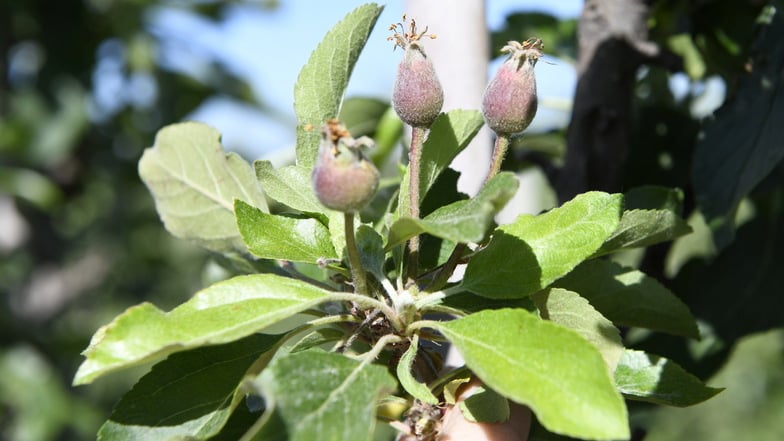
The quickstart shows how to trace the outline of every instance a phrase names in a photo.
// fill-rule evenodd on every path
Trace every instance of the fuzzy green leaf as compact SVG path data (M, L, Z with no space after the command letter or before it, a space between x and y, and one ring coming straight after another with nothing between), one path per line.
M435 405L440 401L433 394L430 390L427 385L416 380L412 374L412 367L417 355L419 338L417 334L414 334L409 347L401 357L397 365L396 372L401 385L411 396L418 399L423 402Z
M153 147L146 149L139 163L139 174L155 199L157 210L167 230L175 236L192 241L212 251L222 253L245 252L245 246L237 229L233 208L234 199L240 199L267 212L267 207L262 190L248 163L234 153L226 154L222 149L219 132L203 123L187 122L166 126L158 132Z
M243 401L244 393L237 387L252 366L258 372L263 366L260 357L275 346L282 336L256 334L237 341L223 345L206 347L172 355L164 361L154 366L150 372L140 379L115 407L110 418L101 428L98 435L99 440L135 439L154 440L168 440L179 437L195 440L205 440L218 433L225 424L235 408Z
M297 262L316 263L323 258L334 259L338 258L332 245L330 232L325 226L315 219L300 219L269 214L263 212L237 199L235 203L235 211L240 232L250 252L259 258L287 260Z
M555 286L578 292L581 296L586 298L598 311L617 325L641 327L663 332L695 338L699 338L699 333L695 319L685 304L676 296L656 280L635 269L625 268L614 262L598 259L583 263L568 275L556 282Z
M287 166L275 170L269 161L255 161L254 166L256 175L269 197L293 209L307 213L324 213L328 211L318 200L313 190L310 170L299 166Z
M338 116L345 89L359 55L383 8L375 4L366 4L358 7L332 28L312 53L308 61L300 71L294 90L294 109L298 120L296 153L298 165L309 169L314 165L320 138L320 128L325 121Z
M518 309L485 310L450 322L439 322L435 327L451 341L466 361L466 365L490 387L512 400L530 407L544 426L550 431L580 438L605 440L630 438L626 408L622 398L616 390L602 357L592 345L575 332L537 317L528 311Z
M483 118L479 110L470 110L456 109L440 115L431 127L427 138L423 144L421 161L420 182L420 194L423 199L442 171L446 169L456 156L467 147L484 124Z
M560 207L538 216L522 215L514 223L497 228L489 245L470 260L464 278L463 287L481 296L492 298L515 298L525 296L544 288L567 273L594 253L618 226L621 209L621 195L598 192L589 192L578 196Z
M665 358L639 351L627 350L622 357L614 375L616 384L620 390L627 398L659 404L682 407L693 405L709 399L723 390L706 386L702 381L687 372L677 364Z
M258 379L268 403L272 403L285 423L290 441L366 441L372 439L375 423L375 410L381 394L393 391L397 384L384 367L368 363L363 363L335 353L329 353L318 350L308 350L276 358Z
M519 183L512 173L503 172L492 178L473 199L458 201L438 209L421 220L404 217L399 218L390 228L387 244L388 249L397 245L418 234L427 233L437 237L460 243L477 242L481 240L492 223L494 217L503 207L514 194Z
M623 345L619 331L613 324L590 305L588 301L574 292L558 288L551 288L534 294L532 298L538 309L542 318L546 319L575 331L596 347L604 359L610 373L614 371L624 351Z
M674 239L692 232L691 228L686 221L672 211L664 210L630 210L624 212L618 228L607 240L597 252L595 256L599 256L625 249L645 247Z
M225 343L250 335L266 327L329 299L330 293L301 281L268 274L236 277L213 285L197 293L188 301L167 313L147 302L130 308L96 332L89 346L83 353L86 358L76 373L74 384L86 384L110 372L147 362L159 360L172 353L202 346Z
M385 276L383 269L386 257L383 246L383 239L380 234L371 227L363 224L356 229L356 242L359 253L362 266L365 270L380 278Z
M497 423L501 423L507 421L510 415L510 410L508 400L504 396L493 390L485 387L477 387L472 394L459 404L459 408L466 420L474 422Z

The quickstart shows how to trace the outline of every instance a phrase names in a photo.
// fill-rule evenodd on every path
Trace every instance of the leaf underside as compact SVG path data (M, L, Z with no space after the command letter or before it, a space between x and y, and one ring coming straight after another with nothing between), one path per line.
M205 248L220 253L245 253L245 248L236 225L233 209L234 199L240 199L264 211L268 210L262 189L248 163L234 153L225 154L221 145L219 132L203 123L187 122L167 126L159 131L153 147L146 149L139 163L139 174L153 196L157 210L167 230L175 236L192 241Z

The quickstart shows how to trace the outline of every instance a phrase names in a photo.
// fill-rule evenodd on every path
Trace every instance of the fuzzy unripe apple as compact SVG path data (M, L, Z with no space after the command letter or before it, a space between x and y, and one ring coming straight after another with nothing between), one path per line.
M502 64L486 89L483 99L482 109L485 120L489 128L499 135L507 136L521 132L529 126L536 113L538 104L534 71L535 64L542 53L542 44L540 39L532 39L521 43L511 40L501 51L511 54Z
M312 182L315 194L320 202L325 206L331 209L343 212L358 212L372 199L378 189L379 173L373 163L364 154L361 148L373 143L367 138L353 139L343 125L333 120L326 123L322 130L322 137L315 166L312 172Z
M395 42L395 47L400 46L404 51L403 58L399 64L393 90L392 99L392 106L403 122L413 127L430 127L442 110L444 99L444 92L431 61L426 55L419 41L426 36L435 39L435 35L427 35L427 28L422 32L417 32L416 23L412 18L408 29L401 23L390 26L390 30L397 31L387 39ZM403 22L407 21L404 15Z

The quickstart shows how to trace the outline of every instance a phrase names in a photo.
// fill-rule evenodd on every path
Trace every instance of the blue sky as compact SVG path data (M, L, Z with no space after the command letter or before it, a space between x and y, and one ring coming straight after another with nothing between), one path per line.
M205 103L188 118L208 122L223 132L225 145L251 157L258 157L290 147L294 142L293 87L299 70L325 33L346 14L365 1L351 0L331 2L328 7L314 7L315 2L284 0L275 11L264 11L252 6L238 4L228 7L220 22L214 23L181 9L161 8L152 11L148 20L148 27L159 40L161 61L169 68L186 72L197 77L205 71L204 60L217 60L251 84L257 97L271 108L272 116L252 106L238 103L227 97L216 97ZM357 64L347 91L347 96L371 96L388 99L399 55L392 52L386 39L386 23L396 22L403 13L403 2L397 1L388 3ZM537 118L544 129L565 122L568 115L562 110L546 111L548 99L554 98L563 101L571 98L575 80L574 69L563 60L555 64L539 63L536 70L547 72L538 75L539 94L544 104ZM580 11L582 0L547 2L528 0L487 0L487 21L491 30L503 25L505 16L511 12L539 10L564 18L575 17Z

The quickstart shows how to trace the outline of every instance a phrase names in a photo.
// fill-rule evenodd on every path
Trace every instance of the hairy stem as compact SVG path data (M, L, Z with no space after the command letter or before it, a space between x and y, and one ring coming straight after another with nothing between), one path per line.
M457 245L446 262L443 266L427 289L430 291L435 291L443 288L459 263L468 245L462 243ZM484 184L485 184L500 172L501 165L509 146L510 142L509 136L503 135L497 135L495 143L489 172L485 179Z
M398 314L391 306L384 302L368 296L358 294L334 292L329 294L329 299L335 301L344 301L353 302L360 306L367 308L374 308L380 310L389 320L396 330L401 330L405 328Z
M373 362L378 356L386 347L387 345L400 342L404 340L403 338L397 335L393 334L386 334L379 339L376 343L371 350L360 355L359 357L362 361L361 365L364 365Z
M421 166L422 146L426 129L421 127L413 127L409 155L409 216L414 219L419 219L420 213L420 172ZM419 244L419 235L409 238L408 246L409 250L408 263L408 275L409 281L416 281L418 270Z
M354 212L344 212L346 246L353 280L355 293L365 295L369 295L367 283L364 270L361 265L361 261L356 244L354 230Z
M509 146L510 142L509 136L503 135L497 135L494 146L490 169L488 174L484 182L485 184L491 179L500 171L501 165Z

